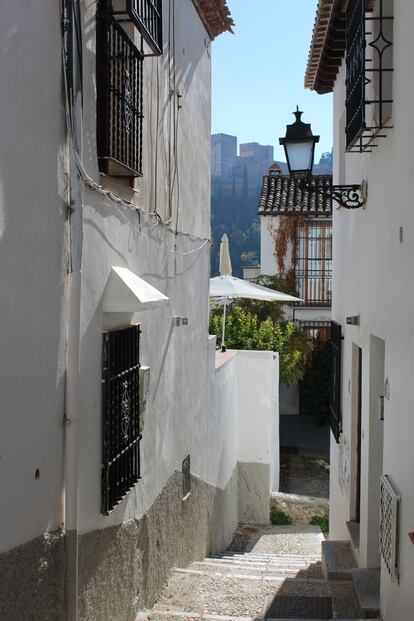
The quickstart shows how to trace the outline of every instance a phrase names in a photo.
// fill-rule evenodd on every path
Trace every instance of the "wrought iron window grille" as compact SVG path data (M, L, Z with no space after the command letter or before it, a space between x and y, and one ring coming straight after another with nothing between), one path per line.
M388 475L380 475L380 551L386 568L393 582L399 583L399 561L398 556L399 534L399 508L401 499L392 486Z
M140 479L140 442L141 438L140 427L139 363L139 348L140 326L132 326L119 330L104 332L103 336L102 389L102 464L101 513L107 516Z
M341 400L341 380L342 366L341 362L342 352L342 334L341 325L334 321L331 321L331 352L332 356L331 363L330 404L329 402L330 418L329 423L336 442L339 443L340 435L342 431Z
M393 127L391 123L393 57L392 25L393 17L385 14L385 5L392 8L392 0L378 0L375 14L367 15L365 9L365 0L351 0L347 9L346 102L346 152L370 152L379 145L377 139L387 136L384 131Z
M98 13L97 18L97 143L99 167L102 172L114 176L134 177L142 175L143 73L143 56L116 21L106 13Z
M302 225L298 225L296 235L296 252L295 277L298 295L304 301L296 304L300 306L330 307L332 300L332 222L308 221Z
M162 54L163 39L162 24L162 0L100 0L106 12L112 15L116 21L123 25L126 24L126 31L128 35L128 24L132 24L140 33L143 39L152 51L152 53L144 53L142 41L141 46L144 56L157 56Z

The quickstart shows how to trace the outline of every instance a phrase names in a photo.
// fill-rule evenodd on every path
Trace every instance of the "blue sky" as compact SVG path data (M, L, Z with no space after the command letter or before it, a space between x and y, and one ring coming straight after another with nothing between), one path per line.
M285 125L294 121L292 113L297 103L304 112L303 120L312 124L313 133L321 136L314 161L318 161L322 152L332 150L332 95L319 95L304 88L304 77L317 5L317 0L226 0L235 22L234 35L226 32L213 42L212 63L213 91L212 133L225 133L237 136L240 142L256 142L275 145L275 159L284 160L283 149L278 144L278 138L285 134Z

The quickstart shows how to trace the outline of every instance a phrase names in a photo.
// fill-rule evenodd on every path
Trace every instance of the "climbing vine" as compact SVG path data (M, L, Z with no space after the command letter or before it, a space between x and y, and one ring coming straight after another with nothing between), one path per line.
M298 226L302 226L304 222L304 218L295 216L281 216L279 222L279 226L276 228L269 222L269 231L272 237L274 244L274 255L276 259L278 272L280 275L284 275L295 270L297 237L296 232ZM290 268L287 270L286 260L289 244L291 249L290 264Z

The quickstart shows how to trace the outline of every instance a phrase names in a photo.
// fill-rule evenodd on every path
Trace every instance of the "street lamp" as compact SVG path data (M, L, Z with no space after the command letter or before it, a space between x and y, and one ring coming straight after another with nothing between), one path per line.
M290 176L309 176L312 171L314 160L314 154L315 146L319 141L320 136L313 136L310 124L302 122L301 117L303 113L298 109L293 113L296 118L295 123L286 126L286 136L279 139L279 143L284 146L285 153Z
M352 209L364 207L366 199L366 188L365 184L359 185L326 185L322 188L315 186L312 182L312 173L314 161L315 144L319 142L319 136L314 136L311 129L311 125L304 123L301 119L302 113L297 106L297 110L293 113L296 117L296 121L286 127L286 136L279 139L279 143L284 147L288 167L290 175L302 189L305 189L312 193L323 193L329 196L344 208Z

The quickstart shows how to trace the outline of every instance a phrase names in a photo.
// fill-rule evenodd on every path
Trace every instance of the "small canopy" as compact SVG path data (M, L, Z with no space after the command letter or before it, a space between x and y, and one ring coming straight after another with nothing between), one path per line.
M169 303L169 299L161 292L126 267L112 267L105 290L103 300L103 312L133 312L145 310L152 310L161 306Z
M282 302L295 302L302 301L301 299L251 282L228 275L223 276L218 276L210 279L210 289L209 296L215 298L245 298L268 301Z

